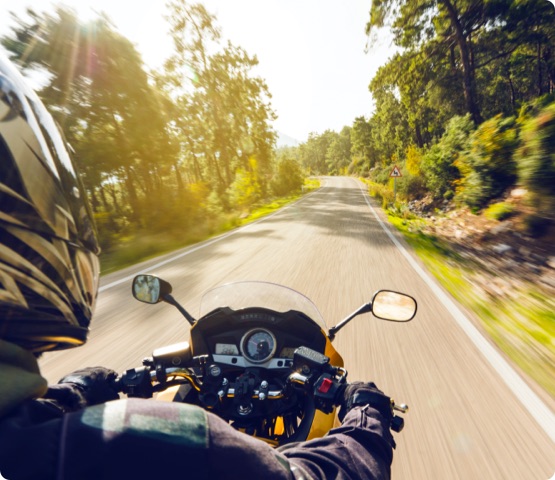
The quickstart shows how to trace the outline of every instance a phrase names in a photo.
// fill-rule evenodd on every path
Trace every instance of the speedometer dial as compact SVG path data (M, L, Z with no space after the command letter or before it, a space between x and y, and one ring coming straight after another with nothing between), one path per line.
M242 338L240 347L242 353L245 358L254 363L262 363L272 358L276 350L276 340L274 335L268 330L260 328L249 330Z

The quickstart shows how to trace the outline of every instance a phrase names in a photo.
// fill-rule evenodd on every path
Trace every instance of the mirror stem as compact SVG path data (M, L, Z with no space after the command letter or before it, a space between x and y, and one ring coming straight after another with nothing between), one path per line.
M177 302L171 294L166 294L163 298L164 301L176 307L179 311L187 320L191 325L194 325L196 321L181 305Z
M335 326L330 328L328 332L328 337L332 342L335 337L336 333L354 318L360 314L372 312L372 302L363 305L358 309L343 320Z

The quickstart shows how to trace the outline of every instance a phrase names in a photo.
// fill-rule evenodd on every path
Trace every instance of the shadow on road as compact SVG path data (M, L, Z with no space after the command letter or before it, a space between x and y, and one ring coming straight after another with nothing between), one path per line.
M394 246L372 214L360 190L355 188L326 187L304 201L265 222L269 224L292 222L304 223L315 226L326 231L327 235L346 237L359 240L372 245L382 247Z

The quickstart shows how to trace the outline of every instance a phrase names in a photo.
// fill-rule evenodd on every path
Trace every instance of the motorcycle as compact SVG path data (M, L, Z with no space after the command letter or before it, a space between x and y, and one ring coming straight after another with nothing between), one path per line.
M341 393L347 384L347 373L341 356L332 345L335 334L357 316L367 312L384 321L408 322L416 315L417 303L411 296L390 290L378 290L369 303L364 304L335 326L326 331L326 325L316 306L305 296L287 287L265 282L241 282L224 285L208 291L202 298L198 320L191 316L172 295L172 285L157 276L140 274L132 281L132 293L137 300L150 304L165 302L175 306L191 325L189 341L156 349L151 356L143 360L143 366L125 371L118 379L118 389L129 396L195 404L221 417L237 429L275 446L323 436L334 426L336 408L339 404ZM400 432L404 424L403 418L395 414L391 423L392 430ZM404 413L409 409L405 404L398 405L392 400L391 409Z

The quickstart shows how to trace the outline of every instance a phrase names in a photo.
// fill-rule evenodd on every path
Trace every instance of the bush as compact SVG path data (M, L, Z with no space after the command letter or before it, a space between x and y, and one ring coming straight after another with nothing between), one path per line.
M426 195L427 191L424 177L408 175L400 179L402 181L398 181L398 193L404 198L410 201L410 200L421 199Z
M510 204L505 202L500 202L502 203L498 203L490 205L485 212L485 216L490 219L501 221L506 219L510 217L514 212L514 206Z
M471 137L469 151L460 154L456 164L462 174L462 178L457 183L457 198L471 207L482 207L490 200L503 194L508 187L513 186L517 178L517 169L513 154L518 144L518 131L516 127L514 118L504 118L499 115L481 124Z
M519 181L531 192L533 202L539 212L552 218L554 214L553 209L555 205L555 102L540 111L539 115L524 122L521 135L522 144L516 153L516 158L518 169Z
M300 165L297 161L288 158L284 158L278 163L276 172L270 184L270 187L273 194L277 196L285 196L301 189L304 180Z
M378 183L370 182L369 185L369 192L372 197L376 198L382 202L382 207L386 208L390 204L393 202L393 190L389 189L387 185L383 185Z
M347 168L347 172L349 175L358 174L362 174L366 171L368 170L368 166L363 158L358 156L353 156L351 162Z
M421 169L424 173L426 180L426 184L429 190L436 199L443 198L445 193L453 188L454 182L459 179L460 173L455 163L460 153L468 149L470 135L474 129L474 125L469 114L464 117L454 116L449 122L445 133L437 144L433 145L430 149L424 156L421 163Z
M262 198L262 188L259 176L259 172L258 165L255 159L251 158L249 161L249 168L239 168L236 170L235 179L231 186L229 187L228 192L232 204L242 210L247 210L258 201Z

